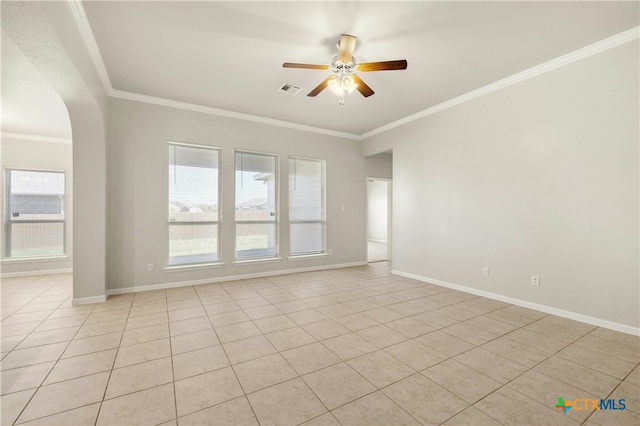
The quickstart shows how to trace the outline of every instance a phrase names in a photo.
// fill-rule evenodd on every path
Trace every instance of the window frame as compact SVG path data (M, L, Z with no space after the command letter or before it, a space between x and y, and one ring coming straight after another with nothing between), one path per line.
M165 208L166 238L166 265L163 269L167 271L211 266L219 266L223 265L222 261L221 244L222 204L222 175L223 151L221 147L183 142L167 141L165 169L166 174L165 183L166 187ZM198 149L204 149L216 151L218 158L217 172L218 176L217 195L218 212L216 221L171 221L169 215L170 192L169 183L170 151L172 146L187 147ZM170 247L171 229L172 226L188 226L190 225L216 225L216 259L204 261L171 263L171 257Z
M326 159L315 158L311 157L293 155L289 155L289 199L289 252L289 258L293 259L317 256L327 256L327 212L326 175ZM292 189L290 181L292 174L295 174L295 167L292 167L292 162L296 160L311 161L317 162L321 164L321 176L322 204L321 220L293 220L291 217L291 193ZM291 252L292 225L297 224L314 224L316 223L322 224L323 228L322 237L323 248L319 251L307 252Z
M5 193L4 224L5 230L4 253L3 260L21 260L55 258L65 258L67 254L67 215L66 211L67 205L67 174L65 170L38 169L11 167L5 167L4 171L5 185ZM11 198L12 194L11 187L11 183L12 179L11 174L12 171L42 173L52 173L61 174L64 179L64 184L62 198L62 210L64 219L45 219L13 220L11 209ZM51 223L62 223L62 253L36 255L14 256L12 252L13 233L12 224L21 224Z
M233 170L234 182L234 264L253 263L258 262L279 261L280 239L280 175L280 166L279 155L276 153L265 152L242 149L234 149L234 166ZM238 203L236 190L237 180L236 175L238 170L236 164L237 153L244 153L254 155L260 155L274 158L275 162L274 169L274 207L275 211L273 220L266 221L248 220L236 220L236 207ZM272 256L264 256L238 257L238 244L237 240L238 234L238 225L260 225L258 224L274 225L275 228L274 233L275 242L274 247L274 252Z

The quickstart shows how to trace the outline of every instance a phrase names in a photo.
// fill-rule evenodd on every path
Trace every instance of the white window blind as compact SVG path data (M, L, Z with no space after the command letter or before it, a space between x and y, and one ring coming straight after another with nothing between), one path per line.
M290 252L291 256L300 255L307 255L324 253L326 248L325 183L325 160L294 157L289 157L289 208L290 230Z
M268 154L242 151L235 151L235 215L236 233L235 256L237 260L264 259L277 257L278 253L277 235L278 231L278 196L277 156Z
M219 190L220 172L219 167L220 153L218 149L208 147L169 143L168 174L168 265L175 265L209 263L219 261Z

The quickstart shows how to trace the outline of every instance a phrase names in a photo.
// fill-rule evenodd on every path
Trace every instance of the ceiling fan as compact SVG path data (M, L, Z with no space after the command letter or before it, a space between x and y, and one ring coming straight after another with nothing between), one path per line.
M350 35L342 34L337 46L339 50L339 54L333 58L331 65L320 65L293 63L288 62L283 64L283 68L294 68L324 70L329 70L333 73L324 80L310 92L306 95L312 98L316 96L327 87L335 94L340 97L339 105L344 105L344 94L351 94L354 90L358 90L364 97L368 97L374 94L373 90L357 75L353 72L367 72L391 70L403 70L407 68L407 60L397 60L377 62L373 62L358 64L353 54L356 45L357 37Z

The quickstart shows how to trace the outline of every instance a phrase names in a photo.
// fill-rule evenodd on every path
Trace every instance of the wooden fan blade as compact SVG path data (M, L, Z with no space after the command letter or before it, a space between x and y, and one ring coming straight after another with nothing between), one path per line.
M331 69L331 65L316 65L312 64L292 63L283 63L283 68L293 68L306 69L327 70Z
M365 63L359 64L356 66L356 70L363 72L379 71L390 70L402 70L407 69L407 60L394 60L392 61L388 61Z
M328 83L329 80L335 76L331 75L324 80L310 92L306 95L309 97L314 97L316 96L327 87Z
M352 76L354 80L357 85L356 89L365 97L369 97L375 93L360 77L354 74L352 74Z
M344 63L348 63L351 62L357 39L357 37L345 34L342 34L339 44L339 60Z

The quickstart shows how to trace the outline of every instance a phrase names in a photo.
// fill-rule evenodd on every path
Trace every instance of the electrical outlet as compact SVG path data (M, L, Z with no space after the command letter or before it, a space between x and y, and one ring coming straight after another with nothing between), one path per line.
M539 286L540 284L540 277L537 275L532 275L531 278L531 284L534 286Z
M489 275L489 268L487 267L483 267L482 271L482 275L486 277L490 276Z
M154 265L151 263L150 262L147 266L147 270L149 271L153 271Z

